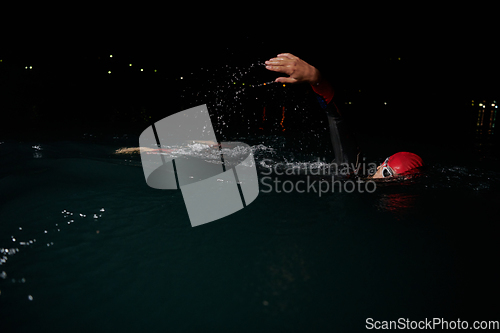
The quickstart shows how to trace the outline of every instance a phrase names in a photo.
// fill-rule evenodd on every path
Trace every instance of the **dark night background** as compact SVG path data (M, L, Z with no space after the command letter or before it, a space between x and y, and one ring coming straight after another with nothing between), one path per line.
M331 24L289 28L273 25L261 32L234 29L239 25L236 21L221 29L201 25L189 32L172 23L158 23L142 27L144 19L133 24L111 24L66 32L60 25L35 25L10 40L6 38L0 50L1 90L0 106L4 119L0 124L3 137L20 137L44 135L77 137L86 132L115 134L138 133L149 123L200 102L209 102L216 92L217 85L207 88L201 68L214 70L229 65L243 67L266 60L281 52L291 52L322 70L336 87L336 101L360 137L386 133L391 141L425 141L459 146L470 143L470 136L475 130L477 103L483 100L490 102L497 98L498 82L495 78L498 68L494 35L487 21L480 25L448 15L445 20L439 13L425 17L416 14L412 17L394 13L388 16L366 19L362 16L355 21L334 16ZM253 84L273 80L277 75L262 68L252 70ZM195 92L201 85L212 93L205 99L191 100L181 93L184 88ZM290 87L296 95L308 91L307 87ZM289 124L305 116L297 113L289 117ZM266 103L272 103L268 95L267 99L249 113ZM220 85L227 78L221 76L216 83ZM476 100L476 108L471 107L471 100Z

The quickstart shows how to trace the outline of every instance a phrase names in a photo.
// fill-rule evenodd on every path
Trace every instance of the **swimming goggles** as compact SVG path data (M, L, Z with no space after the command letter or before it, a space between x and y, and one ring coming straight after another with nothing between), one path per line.
M390 177L394 176L394 171L387 165L389 158L386 158L386 159L382 165L382 177Z

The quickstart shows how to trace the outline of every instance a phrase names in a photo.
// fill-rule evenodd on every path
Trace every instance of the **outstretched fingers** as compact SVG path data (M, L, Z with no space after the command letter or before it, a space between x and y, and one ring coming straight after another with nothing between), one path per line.
M289 75L292 73L291 72L290 68L287 63L277 62L272 62L270 60L268 64L266 61L266 69L277 72L284 73Z
M281 53L280 55L279 53L277 57L283 57L294 60L299 58L293 55L294 54L286 53Z
M290 77L278 77L275 81L275 82L282 83L296 83L298 80L294 78Z
M269 59L265 62L266 68L271 71L282 73L291 76L289 77L278 77L274 82L289 83L295 83L304 81L299 72L298 77L296 74L298 69L302 69L297 66L303 64L308 65L297 57L292 54L288 53L280 53L274 58Z
M280 77L276 79L276 82L291 83L305 82L314 83L318 82L319 78L319 71L314 67L290 53L281 53L275 57L266 61L266 69L275 72L277 72L289 75L291 77Z

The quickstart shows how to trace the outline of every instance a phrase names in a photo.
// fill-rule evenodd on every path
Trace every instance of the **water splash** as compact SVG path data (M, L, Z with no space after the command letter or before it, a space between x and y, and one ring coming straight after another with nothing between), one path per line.
M39 246L49 248L58 245L58 240L62 240L60 234L70 231L69 225L83 223L88 227L96 229L95 233L99 234L99 228L96 224L103 216L106 209L102 208L96 212L92 211L87 213L80 212L76 213L65 209L61 210L62 220L50 226L45 226L45 229L41 227L37 230L33 228L29 228L20 226L12 234L10 238L11 244L0 247L0 266L6 267L0 273L0 277L6 283L14 284L19 283L25 284L27 279L22 272L16 271L9 273L9 264L18 254L30 249L37 249L38 252L43 250ZM34 297L29 293L28 300L32 301Z
M246 136L259 129L262 109L268 105L276 105L280 112L279 116L280 120L267 122L270 126L273 122L280 131L285 131L282 121L285 107L298 113L310 107L300 94L288 94L286 85L269 80L269 71L265 69L263 61L258 60L247 65L227 65L215 68L203 68L198 72L183 78L183 88L180 96L186 108L202 104L208 104L214 128L220 140L225 141L234 141L233 135ZM304 118L308 118L309 112L302 112Z

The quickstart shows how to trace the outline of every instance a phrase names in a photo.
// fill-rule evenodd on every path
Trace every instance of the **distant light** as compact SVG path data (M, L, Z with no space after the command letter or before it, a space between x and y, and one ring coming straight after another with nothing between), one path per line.
M387 102L384 102L384 105L387 105Z
M483 103L479 103L479 106L483 106Z
M108 71L108 74L111 74L111 71Z
M32 69L32 66L29 66L29 69Z
M181 81L183 78L184 77L180 77Z
M245 85L245 83L242 83L242 85Z
M109 57L112 58L113 58L113 55L111 53Z
M25 66L25 69L28 69L28 66Z
M132 63L130 63L129 66L130 68L132 65Z
M492 105L491 103L491 106L495 106L494 102Z
M262 84L265 85L266 85L266 83Z
M283 84L283 88L284 87L287 85Z
M400 56L399 58L398 56L398 60L401 60Z
M3 59L0 59L0 63L3 62Z
M140 71L143 72L143 69L141 67Z
M154 71L156 74L157 70L157 69L155 69Z

